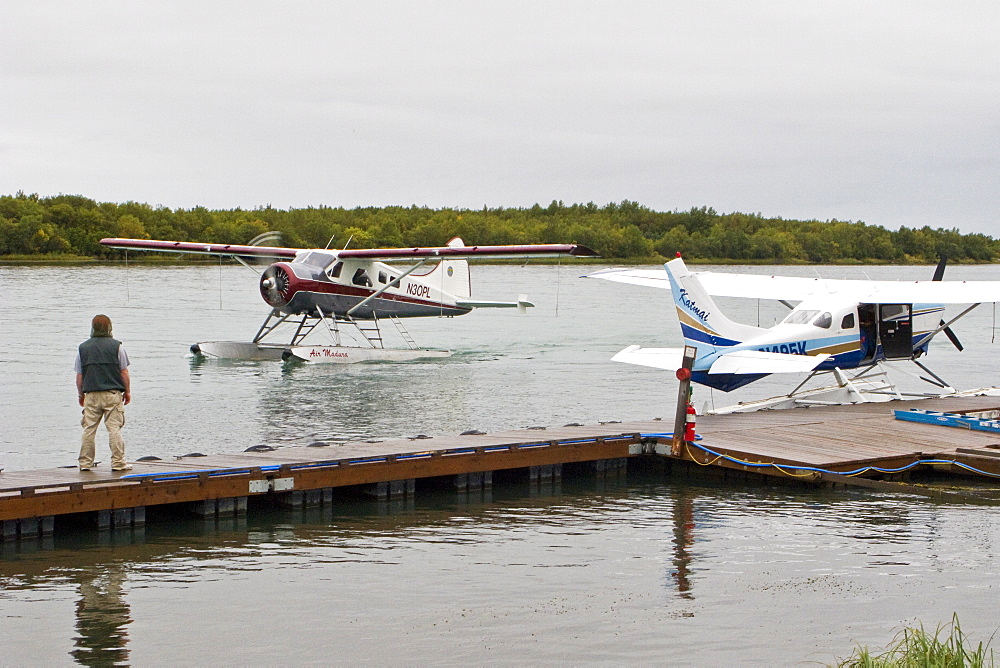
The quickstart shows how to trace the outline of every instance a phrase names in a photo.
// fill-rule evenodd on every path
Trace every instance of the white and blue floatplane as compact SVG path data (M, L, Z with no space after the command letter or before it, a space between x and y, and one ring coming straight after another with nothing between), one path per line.
M774 373L807 373L808 377L787 395L710 412L730 412L813 404L832 404L899 399L904 396L889 379L884 363L892 361L910 361L922 370L919 378L939 388L933 396L954 395L957 391L920 361L934 337L943 332L960 351L963 346L950 327L980 304L1000 301L1000 281L943 281L944 261L939 264L931 281L904 281L842 280L717 272L692 272L680 257L665 263L664 270L610 269L589 274L588 277L671 290L685 345L697 349L691 379L695 382L727 393ZM713 296L778 300L790 309L788 315L774 327L764 328L734 322L724 315ZM670 370L680 369L684 348L645 348L633 345L613 356L614 361ZM946 304L970 305L947 322L941 318ZM807 387L811 380L832 374L834 383L820 387Z

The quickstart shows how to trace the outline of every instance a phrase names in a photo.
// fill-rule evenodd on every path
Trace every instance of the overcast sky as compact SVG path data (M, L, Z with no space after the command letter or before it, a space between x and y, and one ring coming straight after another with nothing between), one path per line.
M859 220L888 227L929 225L1000 236L1000 2L667 2L325 2L263 2L235 1L105 2L2 0L0 7L0 193L80 194L102 201L138 201L163 206L225 208L386 205L475 208L632 199L659 211L703 206L791 218Z

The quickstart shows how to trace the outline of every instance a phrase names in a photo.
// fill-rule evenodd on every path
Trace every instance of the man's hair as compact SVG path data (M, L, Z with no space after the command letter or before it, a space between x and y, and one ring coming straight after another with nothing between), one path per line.
M112 325L110 318L105 315L100 314L93 317L92 324L91 337L111 337Z

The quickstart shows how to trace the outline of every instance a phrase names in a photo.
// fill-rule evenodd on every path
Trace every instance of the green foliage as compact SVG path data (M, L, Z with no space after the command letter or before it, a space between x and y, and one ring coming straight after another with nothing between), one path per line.
M115 237L226 243L245 243L262 232L280 231L283 245L293 247L384 247L444 245L456 235L472 246L535 243L579 243L592 247L609 260L659 262L680 252L687 260L760 263L934 263L942 253L957 262L996 262L1000 251L1000 243L987 236L927 227L890 231L861 222L788 220L743 213L721 214L709 206L660 213L629 200L600 206L594 203L568 205L559 200L527 208L439 209L411 206L341 208L325 206L280 210L268 206L252 210L169 209L136 202L102 203L77 195L43 197L21 193L0 197L0 256L78 255L102 260L120 257L120 252L101 247L100 238Z
M858 647L850 657L837 663L840 667L863 668L918 668L929 667L952 668L979 668L995 665L993 651L990 647L992 636L986 643L980 642L973 647L970 641L961 630L958 618L954 615L950 624L938 627L933 634L924 630L922 624L917 628L904 628L883 653L873 653L866 647ZM947 630L946 638L941 636Z

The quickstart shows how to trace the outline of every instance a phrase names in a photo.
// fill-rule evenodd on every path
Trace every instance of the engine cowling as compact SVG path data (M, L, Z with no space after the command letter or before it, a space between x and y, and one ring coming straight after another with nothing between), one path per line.
M262 274L260 281L260 293L265 302L276 309L288 304L295 292L293 283L295 279L294 274L291 269L286 263L276 263L267 268Z

